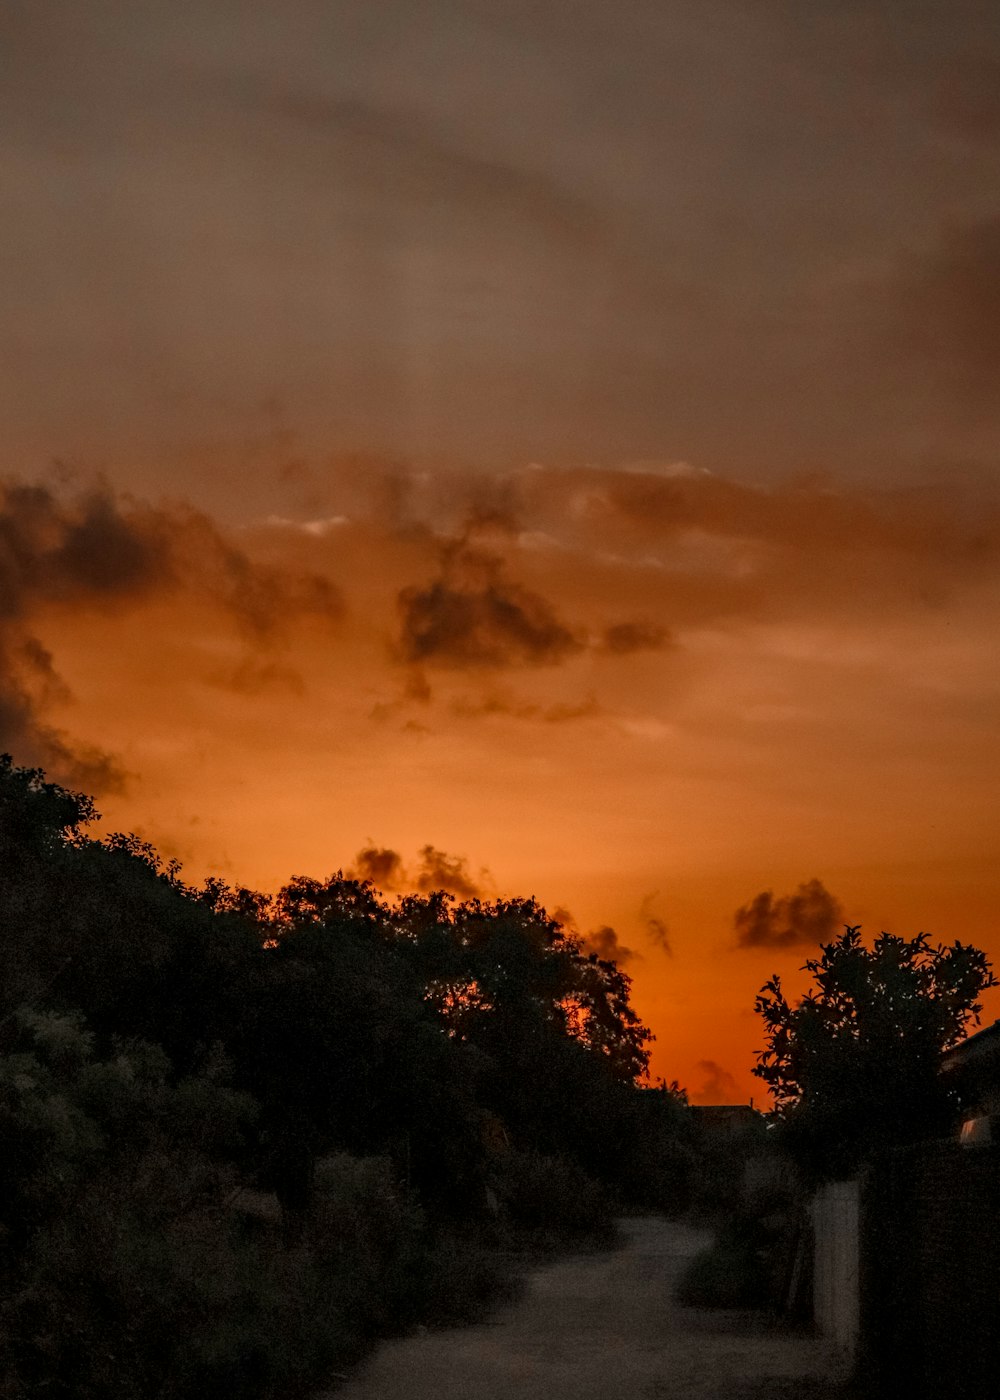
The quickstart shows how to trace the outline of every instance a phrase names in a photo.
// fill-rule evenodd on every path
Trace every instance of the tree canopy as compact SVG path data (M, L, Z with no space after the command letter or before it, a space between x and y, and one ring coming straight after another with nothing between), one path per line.
M374 1330L436 1308L475 1298L476 1241L493 1228L505 1249L519 1228L572 1231L608 1227L612 1197L662 1208L681 1205L689 1161L682 1096L646 1085L650 1035L630 1004L630 980L614 962L597 957L532 898L460 901L441 891L387 901L369 880L295 876L274 896L211 879L198 888L135 834L93 837L94 804L0 756L0 900L4 974L0 986L0 1394L15 1400L34 1394L124 1400L155 1394L179 1400L220 1390L252 1397L288 1393ZM272 1223L253 1223L233 1207L248 1193L264 1196Z
M767 1084L790 1146L804 1167L816 1177L849 1175L871 1151L947 1132L955 1108L939 1074L942 1053L962 1039L969 1022L979 1022L981 992L997 984L985 953L970 945L933 946L924 932L909 940L883 931L868 948L858 927L851 927L804 964L815 986L793 1007L786 999L777 973L760 989L755 1008L763 1020L768 1042L752 1072Z

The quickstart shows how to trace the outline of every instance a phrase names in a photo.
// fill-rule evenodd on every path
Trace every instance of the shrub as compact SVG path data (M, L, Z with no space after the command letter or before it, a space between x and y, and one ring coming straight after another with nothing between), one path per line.
M487 1232L466 1223L459 1234L452 1228L435 1229L420 1208L414 1194L394 1181L392 1165L388 1158L358 1159L339 1153L317 1163L315 1187L316 1201L310 1234L313 1250L359 1333L391 1333L414 1323L431 1326L454 1325L479 1319L496 1301L512 1297L516 1289L509 1264Z
M412 1320L417 1307L417 1281L427 1249L427 1224L414 1195L394 1179L393 1166L387 1157L356 1158L342 1152L322 1158L316 1165L313 1206L308 1233L308 1247L317 1268L327 1281L329 1302L341 1309L359 1335L398 1330Z
M424 1260L418 1288L414 1296L417 1320L429 1326L453 1326L477 1321L498 1303L513 1300L520 1292L521 1280L514 1272L510 1256L499 1250L494 1242L473 1231L464 1231L461 1236L449 1232L440 1234L430 1245Z
M550 1247L565 1240L594 1243L611 1243L615 1237L614 1203L606 1187L592 1179L573 1160L560 1156L548 1156L532 1151L510 1149L497 1156L494 1181L497 1197L512 1221L529 1232L534 1242L543 1247Z
M746 1217L734 1217L723 1225L713 1243L690 1260L677 1283L676 1296L681 1305L708 1308L741 1308L765 1306L770 1300L769 1258L769 1241L767 1232L758 1220Z
M204 1211L156 1225L133 1206L124 1207L111 1185L93 1190L74 1212L39 1233L21 1287L7 1312L10 1361L7 1395L21 1398L38 1393L81 1400L190 1400L208 1393L236 1393L251 1398L265 1395L322 1370L358 1347L339 1311L326 1307L324 1280L308 1256L241 1238L237 1221Z

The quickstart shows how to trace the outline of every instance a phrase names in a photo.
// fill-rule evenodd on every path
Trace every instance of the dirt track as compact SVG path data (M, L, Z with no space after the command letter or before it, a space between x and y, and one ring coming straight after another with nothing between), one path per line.
M622 1221L625 1245L615 1252L571 1257L534 1271L521 1301L498 1312L487 1324L406 1338L384 1344L350 1381L336 1390L336 1400L651 1400L826 1400L836 1394L837 1369L825 1344L752 1314L681 1309L672 1300L673 1283L687 1258L709 1241L705 1233L656 1217Z

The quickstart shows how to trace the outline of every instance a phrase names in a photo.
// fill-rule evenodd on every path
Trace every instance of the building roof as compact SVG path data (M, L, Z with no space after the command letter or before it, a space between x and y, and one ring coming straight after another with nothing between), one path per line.
M1000 1018L988 1026L973 1034L944 1054L941 1067L944 1072L956 1070L974 1062L979 1063L995 1059L1000 1063Z
M708 1105L691 1105L692 1110L700 1116L709 1119L724 1119L741 1117L752 1119L760 1116L759 1111L749 1104L736 1104L720 1105L716 1104Z

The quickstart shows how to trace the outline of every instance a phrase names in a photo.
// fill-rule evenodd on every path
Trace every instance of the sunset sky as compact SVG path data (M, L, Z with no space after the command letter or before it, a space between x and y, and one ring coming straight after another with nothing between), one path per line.
M97 796L108 829L136 829L198 880L208 872L271 890L292 874L371 873L387 894L444 882L458 893L535 895L633 976L635 1005L656 1032L653 1069L709 1103L763 1096L749 1072L761 1042L753 996L773 970L788 976L844 923L979 944L1000 962L1000 471L1000 9L993 0L628 0L296 0L250 5L232 0L13 0L0 17L0 747Z

